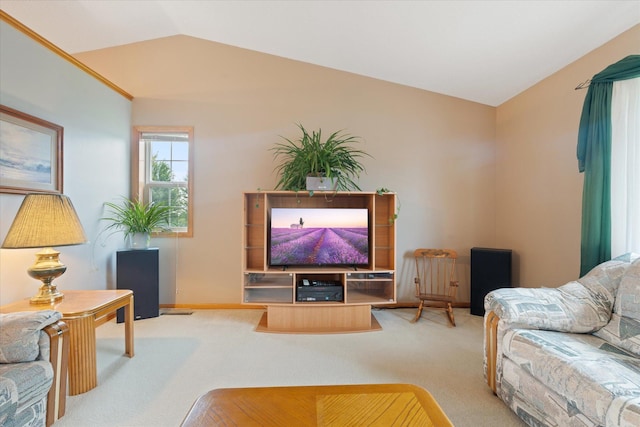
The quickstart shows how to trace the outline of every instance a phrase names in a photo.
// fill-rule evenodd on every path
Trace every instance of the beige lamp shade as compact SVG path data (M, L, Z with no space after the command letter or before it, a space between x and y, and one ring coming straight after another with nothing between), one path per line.
M30 299L31 304L54 304L63 299L63 295L53 283L54 279L62 275L66 270L66 266L59 261L59 251L52 249L53 246L66 246L83 244L87 241L81 224L70 199L64 195L52 194L28 194L23 201L3 243L2 248L10 249L29 248L45 248L36 254L36 261L27 271L30 276L41 281L42 285L37 294Z
M67 196L56 194L28 194L24 199L1 247L8 249L29 248L37 248L59 246L77 245L86 243L87 241L84 231L71 201Z

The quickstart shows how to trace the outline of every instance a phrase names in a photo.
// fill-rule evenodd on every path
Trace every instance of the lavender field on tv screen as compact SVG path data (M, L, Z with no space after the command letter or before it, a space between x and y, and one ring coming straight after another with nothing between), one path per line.
M277 209L273 208L271 214L270 245L270 265L361 265L368 264L369 243L368 218L368 211L364 209Z

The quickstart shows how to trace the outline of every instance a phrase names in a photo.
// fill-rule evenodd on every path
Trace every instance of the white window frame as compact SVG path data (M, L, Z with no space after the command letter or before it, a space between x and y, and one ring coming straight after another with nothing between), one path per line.
M133 128L131 157L132 165L131 188L132 197L147 203L149 202L150 187L167 187L186 186L188 193L188 202L187 225L186 229L182 228L177 228L169 232L164 232L152 233L156 237L193 237L193 204L194 194L193 189L194 149L194 136L193 127L181 126L136 126ZM178 182L165 183L151 182L151 154L149 145L140 137L145 133L184 133L188 134L188 142L189 146L188 159L188 181L183 185Z

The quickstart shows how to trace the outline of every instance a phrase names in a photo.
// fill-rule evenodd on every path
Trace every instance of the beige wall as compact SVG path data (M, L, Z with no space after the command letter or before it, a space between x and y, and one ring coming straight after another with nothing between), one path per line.
M474 246L495 246L495 108L386 82L184 36L176 36L76 55L79 59L134 95L132 123L136 125L193 125L195 129L195 233L193 238L175 239L155 239L153 244L162 248L161 304L240 303L241 274L242 192L273 188L276 181L272 154L269 150L282 134L293 139L297 136L296 122L310 129L322 128L325 132L342 129L362 137L365 143L362 147L375 158L364 161L368 172L359 181L364 191L387 187L397 192L401 203L400 217L397 226L397 256L399 300L413 301L413 266L406 257L414 248L449 246L462 254L460 273L462 302L469 299L469 249Z
M574 91L575 86L624 56L638 52L640 27L636 27L496 108L342 72L184 36L178 36L81 54L77 57L134 95L133 123L137 125L194 125L196 138L195 191L195 236L191 239L155 239L163 251L161 302L166 304L237 303L240 297L242 191L272 188L276 181L270 148L280 135L296 137L295 122L326 131L344 129L366 140L365 149L375 157L366 161L368 174L360 178L363 191L387 186L397 192L402 205L397 236L399 301L411 301L412 266L407 255L418 246L450 246L462 254L459 274L462 284L460 301L469 301L469 248L479 246L514 249L514 284L525 286L557 286L578 277L582 180L578 173L575 154L578 122L585 91Z
M69 289L104 289L113 284L115 241L106 241L100 234L104 200L122 193L129 188L129 142L132 104L129 100L77 67L0 19L0 103L26 113L63 126L63 175L64 192L72 201L89 240L88 244L56 248L61 252L60 259L67 267L67 272L53 282L63 291ZM37 249L0 249L0 305L35 295L41 283L27 275L27 270L34 262ZM1 193L0 198L0 243L3 241L23 200L23 195Z
M640 54L640 24L510 100L497 108L497 145L496 198L497 245L515 250L514 264L517 284L528 287L557 286L575 278L579 274L582 190L583 175L578 173L576 150L578 125L586 90L574 90L576 86L611 64L631 54Z
M363 191L387 186L397 192L402 206L397 228L399 300L411 302L413 269L407 254L419 246L449 246L461 252L461 301L469 300L469 249L474 246L504 247L514 249L516 283L525 286L558 286L578 274L582 177L577 172L575 153L578 120L585 92L572 89L611 63L639 50L640 27L636 27L496 108L342 72L182 36L168 38L82 54L77 57L135 96L132 108L133 125L194 125L196 138L195 189L195 237L190 239L154 239L154 244L162 249L161 302L165 304L234 304L240 301L242 191L272 188L276 181L270 149L280 136L296 137L295 122L327 131L344 129L366 140L364 148L375 157L365 161L368 172L360 181ZM55 95L55 91L32 93L31 74L18 71L21 59L52 55L4 36L2 53L2 102L65 125L65 187L79 207L82 223L89 224L92 246L67 249L71 256L63 286L69 289L113 287L113 252L123 242L98 238L102 201L119 196L128 186L119 172L129 156L98 135L87 137L86 124L101 125L100 117L128 114L128 106L111 107L85 88L91 77L64 78L98 101L84 100L81 114L52 100L68 99L69 88L54 80L49 88L63 88L66 96ZM30 295L31 281L24 272L31 254L15 258L2 251L0 288L3 302ZM18 204L18 196L1 195L2 236ZM18 51L17 60L4 61L6 54ZM85 112L87 103L98 107L95 114ZM90 192L80 185L92 176ZM95 170L95 162L111 166ZM37 97L46 96L44 105Z

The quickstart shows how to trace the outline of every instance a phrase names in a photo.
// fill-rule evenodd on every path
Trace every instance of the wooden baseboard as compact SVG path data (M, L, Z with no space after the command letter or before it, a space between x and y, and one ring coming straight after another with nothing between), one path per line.
M159 308L191 309L242 309L257 308L261 308L261 306L249 306L241 304L225 303L209 303L207 304L160 304Z
M394 304L376 305L372 305L372 307L384 309L382 308L417 308L420 302L399 302ZM456 302L451 305L455 308L470 308L470 302Z
M254 305L250 305L229 303L210 303L206 304L160 304L159 308L180 309L247 309L266 308L266 304L262 305L258 304ZM391 304L377 305L373 304L372 307L384 309L385 308L418 308L418 302L397 302L399 303ZM457 302L453 304L453 308L470 308L470 302Z

